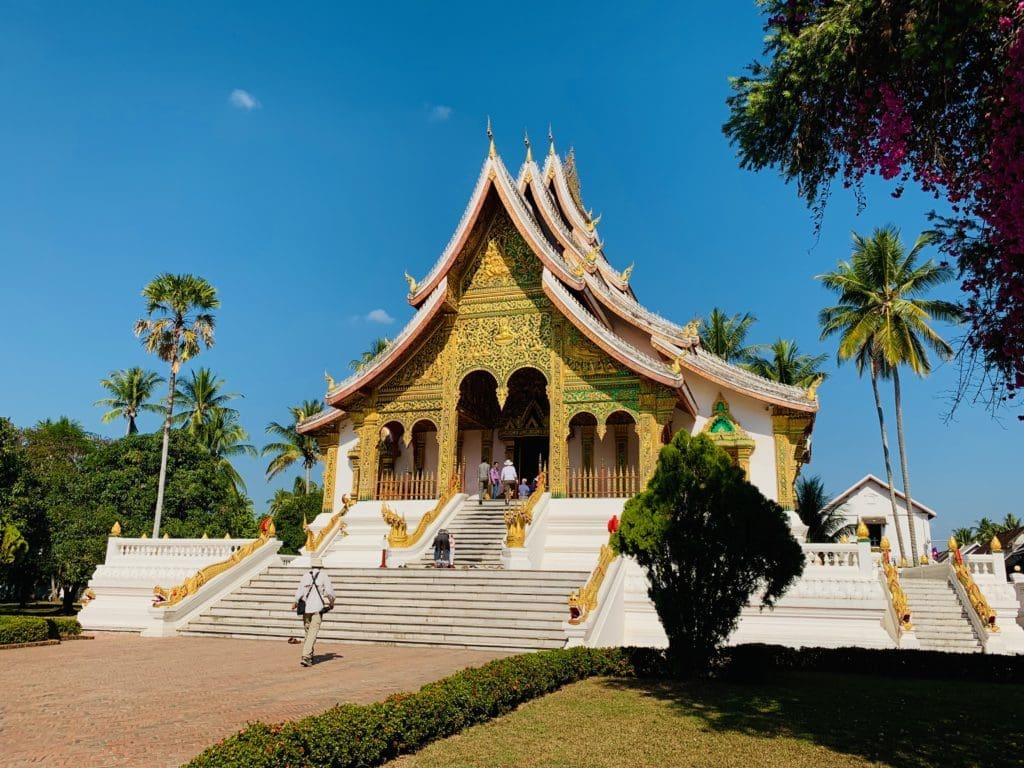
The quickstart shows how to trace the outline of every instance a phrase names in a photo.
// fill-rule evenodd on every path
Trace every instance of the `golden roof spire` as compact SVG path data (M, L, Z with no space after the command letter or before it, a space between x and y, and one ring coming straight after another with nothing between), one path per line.
M487 121L487 134L489 141L489 157L494 158L496 155L496 151L490 117L488 114Z
M553 133L552 128L549 122L548 138L549 142L549 155L556 155Z
M528 134L528 130L524 129L524 142L526 149L526 163L532 163L533 161L530 142Z

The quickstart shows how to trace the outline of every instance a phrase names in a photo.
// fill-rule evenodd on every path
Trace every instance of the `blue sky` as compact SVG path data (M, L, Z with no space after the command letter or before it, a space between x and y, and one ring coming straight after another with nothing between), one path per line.
M757 315L751 341L793 338L806 352L835 352L817 338L816 313L832 299L812 278L848 256L850 232L893 222L910 242L924 227L933 200L915 193L893 201L881 185L868 186L869 206L858 216L853 196L837 188L818 235L808 210L775 174L742 172L719 127L726 117L727 78L761 53L762 31L753 0L713 3L516 3L505 8L471 3L373 5L221 3L207 5L104 3L53 5L0 1L0 257L5 334L0 335L0 413L25 426L43 418L69 415L100 434L117 436L124 426L100 424L100 380L112 370L141 365L165 372L131 334L143 312L140 289L159 272L192 272L206 277L220 293L216 347L196 360L225 378L257 446L269 420L287 420L286 406L323 395L325 368L338 380L374 337L395 334L410 315L403 272L426 275L458 223L486 152L485 123L492 116L499 151L514 173L522 159L524 129L542 151L550 122L560 151L576 148L585 202L599 212L607 256L619 269L636 262L631 283L645 305L682 323L718 307ZM958 370L945 364L926 382L906 376L904 392L913 495L939 512L935 539L984 515L1019 514L1019 426L1012 415L996 422L981 407L964 407L944 423ZM836 494L869 472L884 476L870 384L830 361L833 377L823 386L811 467ZM274 491L263 479L264 459L238 464L259 510ZM157 417L143 417L143 429L158 429Z

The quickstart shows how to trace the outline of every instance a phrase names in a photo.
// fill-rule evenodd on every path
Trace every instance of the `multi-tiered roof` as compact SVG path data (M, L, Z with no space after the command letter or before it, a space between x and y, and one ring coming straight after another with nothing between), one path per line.
M563 163L549 133L549 149L542 168L533 158L528 139L526 157L514 179L495 149L493 138L468 204L456 230L431 270L420 281L406 275L410 288L407 300L417 311L389 346L355 374L337 384L331 382L325 398L330 409L303 424L300 431L312 432L340 419L345 401L359 391L371 388L396 368L443 309L448 292L448 275L467 242L493 190L521 236L543 265L542 287L548 299L587 337L628 370L677 390L681 404L695 414L697 409L686 381L691 374L781 408L812 414L819 408L813 390L773 382L723 360L701 348L697 321L680 326L640 305L629 283L632 265L619 272L607 259L597 226L601 217L594 217L583 205L572 151Z

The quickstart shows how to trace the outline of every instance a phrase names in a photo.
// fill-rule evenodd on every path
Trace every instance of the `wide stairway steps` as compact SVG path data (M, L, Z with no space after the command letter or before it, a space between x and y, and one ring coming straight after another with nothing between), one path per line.
M946 580L904 578L899 582L907 596L911 614L911 621L922 649L950 652L973 653L982 653L982 646L975 634L969 619L951 586Z
M335 610L325 615L318 639L354 643L432 646L523 651L564 647L567 639L561 625L568 616L567 599L570 592L581 587L590 575L586 572L406 569L362 569L328 568L337 597ZM247 638L302 638L302 621L290 610L303 569L274 566L206 610L180 633L188 635L214 635Z
M454 567L462 567L495 569L501 567L501 552L506 532L504 521L504 500L484 500L481 505L476 499L467 499L446 527L454 539ZM420 559L409 564L421 567L433 567L433 549L431 545ZM392 551L392 557L400 559L400 551Z

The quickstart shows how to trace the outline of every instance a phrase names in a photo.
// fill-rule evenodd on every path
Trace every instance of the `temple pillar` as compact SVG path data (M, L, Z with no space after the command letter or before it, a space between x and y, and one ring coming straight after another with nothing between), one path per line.
M358 497L361 501L375 498L378 471L381 415L374 411L365 416L362 425L358 428L360 453L359 463L360 467Z
M665 387L642 379L640 384L639 405L639 417L637 421L637 429L639 440L639 473L643 488L654 474L662 445L662 434L666 425L671 421L675 404L675 395Z
M324 467L322 485L323 491L322 512L332 512L334 508L334 500L336 483L338 447L339 443L339 432L335 431L325 435L318 435L316 438L320 452L324 457Z
M440 496L446 492L456 469L457 443L458 437L458 417L457 410L459 395L459 388L457 384L449 383L443 390L438 430L438 492Z
M806 462L809 452L808 437L813 418L810 414L777 408L772 415L772 421L776 462L777 498L779 504L786 510L795 510L795 484L802 464Z
M549 418L549 448L547 480L549 489L553 498L561 498L566 495L567 489L568 446L566 436L569 430L566 406L564 400L564 366L561 356L553 350L550 356L550 373L547 391L550 411Z

